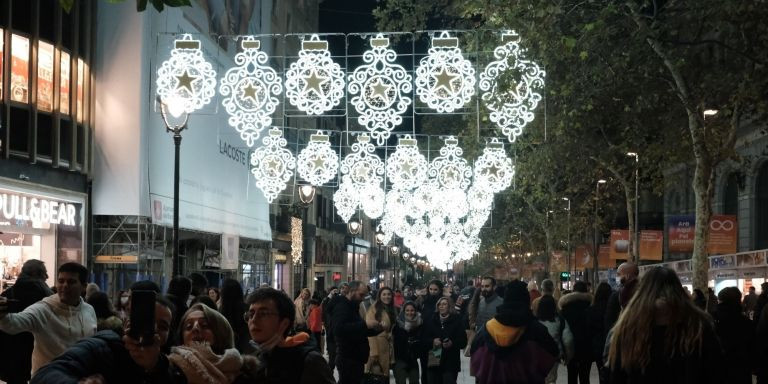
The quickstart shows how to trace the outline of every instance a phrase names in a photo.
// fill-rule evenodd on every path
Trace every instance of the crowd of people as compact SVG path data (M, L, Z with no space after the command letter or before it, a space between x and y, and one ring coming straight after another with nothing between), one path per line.
M210 287L203 274L173 277L164 293L153 281L138 281L112 299L96 285L87 283L88 271L84 266L70 262L59 266L53 289L44 284L49 275L43 262L29 259L15 285L0 295L0 378L9 384L24 383L388 383L391 377L398 384L456 384L463 355L470 357L469 374L478 383L556 383L559 364L566 366L568 383L588 383L593 365L597 368L600 383L674 382L679 383L751 383L754 373L759 383L768 383L768 282L758 296L753 287L745 297L735 286L707 295L687 292L673 270L653 267L640 278L635 264L623 263L617 271L619 287L616 291L604 281L595 287L577 280L570 291L560 291L553 281L512 281L503 286L490 276L464 286L432 280L420 291L406 285L401 292L385 286L375 291L357 280L320 292L302 288L293 300L285 292L264 286L246 295L238 281L225 278L218 287ZM140 301L131 307L139 292L152 294L155 312L137 313ZM140 323L141 316L154 319L151 337L136 336Z

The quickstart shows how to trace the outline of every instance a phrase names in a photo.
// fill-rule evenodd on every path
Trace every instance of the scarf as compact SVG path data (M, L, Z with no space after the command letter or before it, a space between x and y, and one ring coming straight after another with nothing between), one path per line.
M417 312L413 319L408 320L405 316L404 312L401 313L397 320L397 324L403 329L408 332L422 325L421 314Z
M196 343L189 346L183 346L173 347L168 358L175 365L183 372L189 384L215 384L232 383L239 374L243 365L243 359L237 350L233 348L225 350L223 355L217 355L211 350L209 345L202 343Z

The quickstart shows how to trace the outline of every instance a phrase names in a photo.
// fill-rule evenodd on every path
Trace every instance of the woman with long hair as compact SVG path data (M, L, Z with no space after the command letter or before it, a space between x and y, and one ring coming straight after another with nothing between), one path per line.
M392 361L391 357L393 352L392 347L392 331L396 318L393 300L394 296L393 290L387 287L383 287L378 291L376 300L366 313L365 321L374 320L380 323L384 331L373 337L368 337L370 351L368 360L365 366L365 373L381 376L389 377L389 372Z
M422 319L415 303L411 301L408 301L403 304L402 310L398 316L396 324L393 330L393 341L395 362L393 370L396 384L406 384L406 379L409 384L419 384L419 370L418 357L421 353L422 347Z
M590 342L591 357L591 361L595 361L599 376L600 384L605 384L608 380L608 375L605 366L603 357L607 330L605 326L605 318L609 299L613 291L610 285L605 282L601 282L596 289L592 304L587 310L587 324Z
M123 335L123 320L120 319L114 310L108 296L105 292L98 291L91 294L86 302L93 307L97 317L97 331L108 330L112 330L119 335Z
M247 307L244 301L244 297L242 288L239 282L230 278L226 278L222 283L220 291L220 299L219 312L226 318L234 332L235 338L235 347L242 353L249 353L253 351L253 347L249 344L250 338L247 324L243 318L243 313L247 312Z
M467 346L466 324L455 311L453 300L449 297L441 297L437 300L435 314L425 321L425 328L423 336L424 343L429 349L428 354L434 355L430 360L428 356L426 367L428 384L456 384L458 375L461 369L460 351Z
M687 295L674 271L668 268L658 267L645 272L633 297L622 312L610 335L608 360L611 383L723 383L722 350L714 331L710 316L697 307Z
M558 346L560 355L558 359L567 365L570 359L574 354L574 338L567 321L558 314L557 309L557 303L551 295L546 295L541 297L538 303L537 319L541 324L545 326L549 334ZM557 380L557 376L559 364L555 364L549 373L545 380L545 384L554 384Z

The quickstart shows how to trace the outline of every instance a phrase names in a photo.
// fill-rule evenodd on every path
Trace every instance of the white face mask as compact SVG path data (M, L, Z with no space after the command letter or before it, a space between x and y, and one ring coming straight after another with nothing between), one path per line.
M126 305L128 302L129 297L122 297L121 296L120 301L122 305Z
M621 276L618 276L618 274L615 278L615 280L616 284L621 285Z

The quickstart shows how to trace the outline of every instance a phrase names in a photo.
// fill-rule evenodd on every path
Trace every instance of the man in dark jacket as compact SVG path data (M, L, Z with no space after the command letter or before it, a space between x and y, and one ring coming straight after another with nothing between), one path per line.
M13 346L13 348L0 348L0 378L9 384L25 383L30 379L32 350L33 352L34 337L30 332L24 332L13 335L0 331L0 344L7 346ZM48 277L46 268L42 260L30 259L24 263L14 286L4 291L2 296L12 300L17 300L14 311L19 313L31 305L53 294L45 282Z
M606 311L605 328L607 330L611 329L618 319L622 310L632 297L636 288L638 281L639 271L638 266L631 262L625 262L620 265L617 270L617 276L620 286L618 291L614 292L609 299Z
M323 320L325 325L326 335L326 342L329 365L332 373L336 365L336 358L337 348L335 338L333 331L332 318L335 308L339 302L341 302L343 297L349 293L349 287L348 283L344 282L340 284L340 288L334 292L332 291L328 298L323 300L322 308Z
M264 367L257 376L255 382L269 384L335 384L332 372L327 363L307 333L300 332L293 336L288 336L289 331L293 328L296 312L293 302L284 292L271 288L260 288L250 294L246 301L249 307L247 314L249 332L256 349L257 356L263 362Z
M381 324L373 319L364 321L361 317L359 309L360 303L368 293L368 287L359 281L351 281L349 285L349 291L334 308L332 317L333 331L336 339L337 347L336 365L339 371L339 384L358 384L362 381L364 366L368 359L370 350L367 337L377 335L383 331Z
M514 281L507 286L502 305L498 306L496 315L483 326L472 342L471 351L471 370L476 378L476 384L527 383L543 383L548 374L557 362L559 351L558 345L549 334L546 328L534 318L530 308L530 297L525 282Z
M68 349L61 355L37 371L30 384L46 384L53 383L62 384L95 383L126 384L141 383L156 384L171 382L171 373L167 357L162 352L162 347L167 341L172 319L172 304L158 294L155 304L155 338L152 345L139 346L138 342L129 336L130 323L127 323L122 339L112 330L102 331L91 337L83 339Z
M755 324L759 324L761 315L762 315L763 309L768 303L768 282L763 282L761 285L761 292L756 301L754 309L754 320Z
M751 384L754 356L755 328L753 322L743 315L741 304L741 293L737 287L728 287L721 290L718 294L717 310L713 314L716 333L722 344L725 360L722 367L728 383L737 384Z

